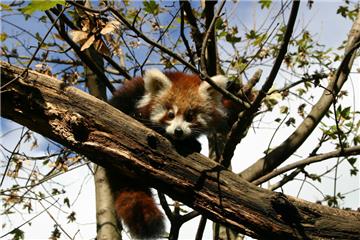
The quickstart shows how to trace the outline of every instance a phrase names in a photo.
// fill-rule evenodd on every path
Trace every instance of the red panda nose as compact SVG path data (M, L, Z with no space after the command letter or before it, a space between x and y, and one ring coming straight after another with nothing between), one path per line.
M179 138L182 137L183 133L183 131L180 127L176 127L178 128L175 128L174 133L175 137Z

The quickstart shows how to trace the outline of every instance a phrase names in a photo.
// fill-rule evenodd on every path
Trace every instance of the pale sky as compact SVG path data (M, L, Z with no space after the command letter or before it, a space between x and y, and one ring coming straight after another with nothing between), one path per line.
M72 204L71 208L50 208L49 210L54 217L59 217L58 221L67 232L78 239L92 239L96 236L95 223L95 196L92 176L90 175L88 167L82 167L67 173L55 179L65 188ZM301 7L297 24L298 29L306 26L319 42L335 48L346 38L351 25L350 21L335 14L338 1L315 1L313 8L309 10L304 1ZM270 123L268 129L249 130L249 134L237 148L233 164L233 171L239 172L264 155L259 149L266 149L274 132L274 125L270 125L279 113L276 107L272 113L266 114L262 121ZM231 24L237 24L240 29L243 24L248 28L259 26L266 15L256 9L254 2L245 2L240 4L232 5L231 11L227 12L231 18ZM47 239L55 224L45 212L32 221L31 225L26 225L21 228L25 233L25 239ZM286 194L296 196L313 202L322 199L322 195L309 184L305 184L299 194L299 188L303 183L299 180L286 185L283 189ZM339 169L339 177L338 192L346 193L359 188L359 177L349 177L349 165L343 163ZM345 105L354 106L356 110L360 112L360 98L357 94L360 90L359 73L353 73L344 88L349 90L349 95L345 100ZM8 225L0 231L4 233L17 226L44 209L39 205L34 205L34 214L30 214L9 216L12 225ZM313 148L319 135L317 130L308 140L293 156L290 161L295 161L306 157L309 150ZM183 225L179 239L194 239L199 217ZM345 200L341 203L341 207L349 207L354 209L360 206L360 190L347 194ZM1 138L1 142L7 149L13 149L21 131L20 129L10 133L5 137ZM333 179L324 176L321 183L314 183L323 193L332 195L333 187ZM336 158L305 168L310 172L322 172L335 164ZM284 128L279 129L271 145L274 147L283 141L294 128ZM40 147L35 150L31 151L31 156L43 155L46 151L46 144L43 137L37 136ZM7 120L1 119L1 135L11 129L19 128L19 126ZM72 211L76 211L76 224L67 224L66 216ZM211 239L211 225L209 221L203 239ZM2 31L12 27L2 22ZM24 146L20 151L29 152L30 146ZM1 221L9 223L7 216L2 216ZM360 68L359 58L355 64L354 69ZM1 164L1 170L4 171L4 155ZM10 187L6 179L3 188ZM26 26L31 30L31 23L27 22ZM63 196L55 197L55 199L63 200ZM39 186L39 192L44 190L43 186ZM205 156L207 146L203 146ZM65 239L64 233L60 239ZM275 183L279 178L270 182ZM267 76L265 70L263 77ZM49 200L54 203L54 198ZM7 156L6 151L2 153ZM18 22L23 20L18 18ZM322 148L322 152L327 150ZM262 186L266 188L266 183Z

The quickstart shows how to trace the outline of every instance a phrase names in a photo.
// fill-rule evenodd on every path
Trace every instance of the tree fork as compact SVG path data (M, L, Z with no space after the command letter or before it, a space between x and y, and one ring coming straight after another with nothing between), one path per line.
M49 76L28 70L26 75L21 76L25 69L13 66L5 62L1 62L1 98L2 116L17 122L86 156L100 165L118 170L120 174L135 177L193 208L210 219L228 226L242 233L257 238L266 239L357 239L360 235L360 213L331 208L308 202L263 189L249 183L230 171L225 169L218 164L197 153L184 157L177 154L167 139L149 129L102 101Z

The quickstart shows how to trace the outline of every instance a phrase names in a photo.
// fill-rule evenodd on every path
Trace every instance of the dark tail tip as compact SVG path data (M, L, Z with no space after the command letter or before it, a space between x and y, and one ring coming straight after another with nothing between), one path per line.
M121 218L129 230L131 236L137 239L152 239L160 237L164 232L165 229L164 216L156 204L149 189L139 190L128 190L120 191L116 197L115 202L115 206L118 217Z

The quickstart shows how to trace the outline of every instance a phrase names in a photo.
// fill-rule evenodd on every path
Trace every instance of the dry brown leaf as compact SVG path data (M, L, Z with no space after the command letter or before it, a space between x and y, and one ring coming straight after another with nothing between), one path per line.
M94 43L94 45L95 49L99 52L105 55L110 56L111 56L110 50L108 48L104 42L100 39L98 40Z
M70 38L76 43L80 43L81 44L85 42L85 41L88 37L88 33L83 31L75 30L71 30L69 33Z
M100 33L103 35L105 35L111 33L115 30L119 28L120 23L117 21L111 21L107 23L101 31Z
M81 51L83 51L88 48L94 43L95 39L95 35L91 35L82 46L80 50Z

